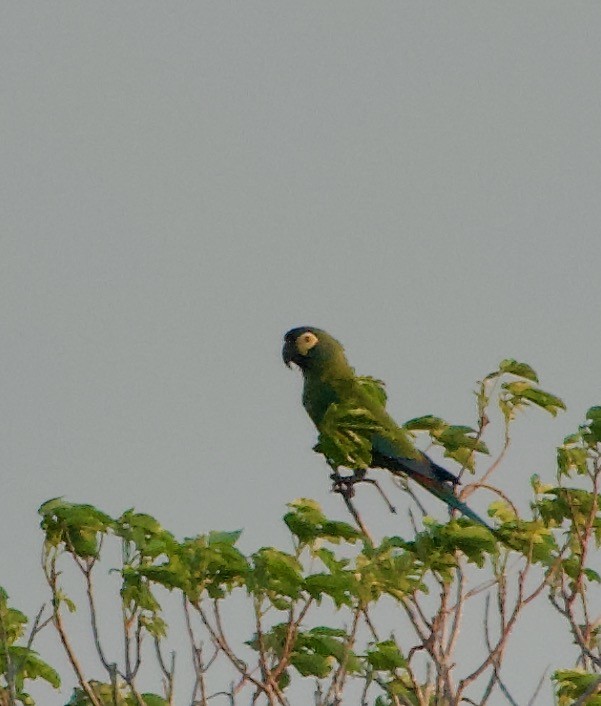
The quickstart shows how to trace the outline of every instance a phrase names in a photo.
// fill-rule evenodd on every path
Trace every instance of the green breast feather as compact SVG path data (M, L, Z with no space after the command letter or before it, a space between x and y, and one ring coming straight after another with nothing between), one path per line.
M387 398L383 382L368 376L356 376L352 378L335 379L326 383L322 380L316 395L305 393L306 400L305 405L319 432L318 442L314 449L325 456L333 467L344 467L352 469L368 469L372 464L372 442L376 437L383 441L398 454L411 458L415 456L416 452L408 433L399 427L385 410Z

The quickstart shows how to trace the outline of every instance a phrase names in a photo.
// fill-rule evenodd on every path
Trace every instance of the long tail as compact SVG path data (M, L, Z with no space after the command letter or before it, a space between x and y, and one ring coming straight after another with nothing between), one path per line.
M422 476L415 474L411 474L411 478L435 496L444 502L450 507L457 510L470 519L479 524L485 527L495 535L495 530L482 518L478 514L457 498L452 489L444 485L435 479Z
M467 517L495 534L495 530L482 518L457 498L453 489L459 482L457 477L435 462L422 452L417 452L414 458L402 457L397 453L393 444L385 438L378 436L373 439L372 461L374 466L387 469L398 475L399 474L405 475L416 482L450 507L457 510Z

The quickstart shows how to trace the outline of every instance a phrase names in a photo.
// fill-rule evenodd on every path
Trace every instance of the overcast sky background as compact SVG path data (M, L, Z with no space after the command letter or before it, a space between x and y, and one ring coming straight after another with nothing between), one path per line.
M330 494L325 463L310 450L316 435L300 404L301 379L281 365L281 336L289 327L311 323L339 337L358 371L387 381L391 412L400 420L432 412L457 423L474 423L473 383L508 356L527 361L540 373L542 387L562 396L569 410L556 420L532 409L518 421L514 445L496 480L526 509L532 472L553 480L555 445L581 421L589 405L601 403L601 276L601 78L601 5L593 2L369 2L44 3L21 1L0 6L0 63L2 70L0 297L2 320L0 579L16 605L31 614L47 596L40 569L37 506L59 494L117 514L131 506L155 515L179 537L213 529L245 528L241 546L250 551L268 543L287 547L281 519L286 503L299 495L317 498L332 515L346 519L340 499ZM559 636L560 623L539 617L515 636L512 670L524 681L515 693L526 699L546 665L571 662L570 640ZM405 516L388 518L368 488L357 499L366 519L381 533L409 532ZM72 686L69 675L62 695L44 694L44 704L64 704ZM444 520L444 508L433 502L431 512ZM484 511L489 497L473 500Z

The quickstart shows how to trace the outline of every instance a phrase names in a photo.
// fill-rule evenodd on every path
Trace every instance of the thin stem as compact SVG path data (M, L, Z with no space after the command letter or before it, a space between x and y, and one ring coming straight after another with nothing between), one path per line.
M76 657L67 635L62 618L60 607L60 602L58 584L58 574L56 568L56 556L54 555L50 560L50 565L44 565L44 572L53 596L53 623L56 629L68 659L77 677L79 683L82 689L86 694L93 706L102 706L88 682L85 678L81 667Z
M268 695L265 685L255 678L250 673L246 664L234 654L223 632L218 618L216 627L213 626L206 615L199 602L190 602L198 613L212 640L225 654L230 662L240 674L243 679L251 682L257 690Z
M97 613L95 604L94 591L91 574L95 561L91 559L86 566L82 570L85 579L86 591L90 613L90 618L94 642L97 653L102 664L109 675L111 671L111 665L105 657L101 644L99 634L97 620Z
M36 635L48 625L52 622L52 615L51 615L43 621L41 621L42 615L45 610L46 606L44 603L41 607L35 617L30 633L27 643L27 649L31 649Z

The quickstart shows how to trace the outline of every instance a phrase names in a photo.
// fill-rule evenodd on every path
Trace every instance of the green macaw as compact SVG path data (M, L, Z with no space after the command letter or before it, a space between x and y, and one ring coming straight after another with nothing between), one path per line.
M372 378L358 377L346 358L343 346L328 333L317 328L302 326L286 332L282 355L287 366L293 363L299 367L304 376L303 405L320 434L316 450L322 452L332 467L344 466L354 470L357 480L361 480L367 468L381 468L390 470L394 474L409 477L449 506L479 524L494 531L482 518L457 498L453 489L459 481L457 477L436 463L413 445L410 434L396 423L385 409L386 396L381 382Z

